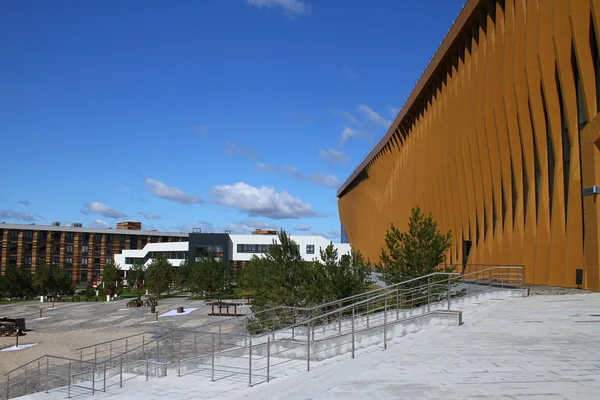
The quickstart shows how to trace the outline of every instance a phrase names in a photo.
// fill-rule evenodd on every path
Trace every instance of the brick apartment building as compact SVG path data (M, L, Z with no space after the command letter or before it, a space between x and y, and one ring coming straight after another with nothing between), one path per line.
M150 231L141 231L141 223L128 221L116 224L118 229L86 228L76 222L70 226L63 226L55 222L50 226L0 223L0 273L4 274L7 266L12 265L29 269L34 272L39 265L46 264L57 264L66 269L75 283L83 283L91 281L95 278L100 277L104 266L116 253L120 253L124 250L141 249L148 243L156 243L188 241L188 233Z

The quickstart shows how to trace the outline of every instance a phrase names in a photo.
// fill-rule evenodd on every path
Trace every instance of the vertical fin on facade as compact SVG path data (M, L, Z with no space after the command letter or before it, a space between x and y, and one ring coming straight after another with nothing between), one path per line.
M514 229L516 218L516 213L518 198L516 182L515 177L514 168L512 160L511 161L511 183L512 215L512 225L513 229Z
M541 169L535 130L533 120L531 105L531 100L528 98L529 116L531 126L531 130L533 138L533 144L534 166L534 181L535 207L535 211L536 223L537 223L539 212L540 189L541 185Z
M596 96L596 105L597 107L596 112L600 111L600 58L597 39L596 35L595 26L593 15L590 15L590 28L589 39L592 57L593 59L595 80Z
M476 227L475 225L476 231L476 244L477 248L479 246L480 234L479 221L478 216L478 212L476 212Z
M564 200L565 224L568 219L568 207L569 193L570 171L571 147L571 142L569 134L568 124L565 112L565 107L562 94L560 79L558 73L558 69L556 68L555 77L558 93L558 97L561 123L561 138L562 146L563 168L563 178ZM576 70L577 66L572 64L575 62L573 50L571 59L574 75ZM577 77L574 81L577 87ZM581 113L579 109L577 113Z
M528 205L528 197L529 187L527 171L526 167L524 149L522 141L521 144L522 168L523 202L523 215L524 225L526 225Z
M548 113L545 93L542 86L539 88L541 89L542 103L545 122L546 130L547 153L548 173L549 197L549 217L550 225L552 222L553 201L554 187L555 159L554 147L552 139L551 130L549 123Z
M484 228L483 226L484 234L483 233L484 243L487 238L488 224L487 212L487 208L484 203L484 211L483 220Z
M504 184L504 180L501 180L501 197L502 217L502 227L503 231L504 231L506 224L506 215L507 211L506 200Z
M496 206L495 197L493 189L492 190L492 234L494 235L496 234L497 218L497 213Z

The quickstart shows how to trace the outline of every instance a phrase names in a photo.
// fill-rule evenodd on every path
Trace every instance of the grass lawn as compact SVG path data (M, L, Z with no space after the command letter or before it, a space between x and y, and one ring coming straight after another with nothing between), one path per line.
M39 298L34 298L36 299L20 300L4 300L0 299L0 305L7 305L17 303L27 302L38 301L38 302L40 301Z

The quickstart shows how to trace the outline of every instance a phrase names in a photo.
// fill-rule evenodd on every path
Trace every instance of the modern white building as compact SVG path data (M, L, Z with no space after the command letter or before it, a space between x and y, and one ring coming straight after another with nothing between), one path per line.
M242 266L255 255L260 256L267 252L268 246L274 243L279 243L278 235L271 231L255 231L255 234L238 235L234 234L206 233L191 233L188 242L149 243L139 250L126 250L114 256L115 263L119 265L121 269L126 271L130 269L134 263L141 263L147 265L159 254L165 255L172 265L178 267L186 259L192 260L199 256L211 254L231 262L235 266ZM296 242L304 260L309 261L320 259L320 250L327 247L332 241L320 236L291 235L292 240ZM350 253L351 249L349 243L334 243L339 256Z

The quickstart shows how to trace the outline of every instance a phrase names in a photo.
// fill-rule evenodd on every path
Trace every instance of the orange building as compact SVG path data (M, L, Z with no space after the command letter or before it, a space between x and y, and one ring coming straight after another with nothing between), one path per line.
M527 283L576 287L576 270L583 269L583 287L600 292L600 252L598 231L600 226L600 124L600 0L469 0L407 100L385 135L338 191L340 217L352 245L373 260L377 260L390 222L405 231L412 206L419 206L427 213L431 212L443 231L453 231L453 246L447 255L448 262L460 264L524 264Z

